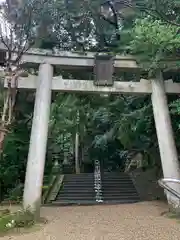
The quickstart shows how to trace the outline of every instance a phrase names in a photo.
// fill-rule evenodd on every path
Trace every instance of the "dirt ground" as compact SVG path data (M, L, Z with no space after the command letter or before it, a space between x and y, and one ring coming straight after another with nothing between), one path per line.
M180 240L180 221L162 216L162 213L167 210L167 206L165 204L158 202L145 202L134 204L110 205L88 206L54 207L46 207L42 208L42 216L47 218L49 222L37 231L25 234L13 236L6 236L1 239L6 240L78 240L150 240Z

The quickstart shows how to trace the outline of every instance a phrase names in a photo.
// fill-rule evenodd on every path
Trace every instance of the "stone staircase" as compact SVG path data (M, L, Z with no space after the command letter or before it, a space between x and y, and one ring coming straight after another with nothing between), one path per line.
M120 203L134 203L140 201L138 194L134 185L129 175L125 173L116 173L110 172L112 173L104 173L102 176L101 183L102 201L98 202L96 198L96 193L94 185L94 174L92 173L72 174L68 174L64 176L63 184L56 198L52 203L58 205L79 204L77 205L100 204L107 203L111 204Z
M134 203L139 201L140 199L138 195L137 191L134 185L132 180L129 175L125 173L107 172L102 175L102 185L103 201L106 203Z
M95 201L94 182L94 174L92 173L83 173L81 174L68 174L64 176L64 179L63 184L54 202L52 203L56 204L93 204Z

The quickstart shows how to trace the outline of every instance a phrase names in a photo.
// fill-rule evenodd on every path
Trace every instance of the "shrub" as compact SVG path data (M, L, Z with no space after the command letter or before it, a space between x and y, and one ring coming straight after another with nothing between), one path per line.
M26 210L22 209L14 213L11 213L7 208L6 212L5 210L0 211L0 234L3 234L8 232L14 230L21 228L27 228L31 227L36 223L34 214L29 210L27 208Z
M28 210L21 210L15 213L14 217L15 225L16 228L21 228L30 227L35 224L35 219L34 215L31 211L27 209Z

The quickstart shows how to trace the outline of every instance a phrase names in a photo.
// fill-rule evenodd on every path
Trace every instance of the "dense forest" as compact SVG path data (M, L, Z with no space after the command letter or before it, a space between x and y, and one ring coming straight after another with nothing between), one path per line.
M176 83L180 81L179 69L180 39L180 1L176 0L114 0L110 1L92 0L56 0L52 1L44 0L26 0L22 1L8 0L0 6L9 25L13 27L15 34L14 40L16 44L22 45L22 32L31 47L47 49L53 52L58 50L65 51L75 51L83 53L104 51L116 54L132 54L137 58L142 70L140 74L141 77L150 78L158 68L163 70L164 79L173 79ZM142 153L143 159L142 167L151 168L161 165L151 103L149 95L106 95L53 93L47 152L45 175L51 174L54 166L58 166L58 171L65 172L75 172L75 150L78 144L78 157L81 163L79 167L84 172L92 171L94 158L103 159L105 169L109 171L124 170L130 159L138 153ZM0 172L1 200L11 193L12 189L24 183L34 103L35 93L24 91L18 91L12 122L5 137L0 162ZM179 149L180 141L179 133L180 125L180 101L177 95L168 97L177 147ZM55 74L75 79L93 79L92 73L84 72L64 72L56 67ZM137 81L137 74L118 74L114 77L119 81ZM4 91L1 87L0 103L1 111L3 111L4 97ZM25 66L28 71L37 73L37 69L33 66ZM177 60L172 64L171 59Z

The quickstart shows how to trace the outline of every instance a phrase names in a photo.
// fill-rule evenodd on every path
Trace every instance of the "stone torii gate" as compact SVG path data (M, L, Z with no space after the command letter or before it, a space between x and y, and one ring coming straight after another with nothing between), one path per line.
M95 53L90 53L82 54L67 52L59 52L55 54L44 50L33 49L22 55L22 61L29 63L34 63L39 65L39 77L32 75L26 78L19 78L18 83L18 89L36 89L36 94L34 110L34 114L31 132L30 143L26 175L24 194L24 208L30 207L35 210L37 210L40 203L45 161L48 131L48 124L50 115L51 95L52 90L53 91L91 93L127 94L151 94L152 103L157 134L163 171L165 178L173 178L180 179L178 157L174 139L170 116L168 107L166 94L180 94L180 83L175 83L171 80L167 81L163 81L162 74L157 75L156 79L148 80L142 79L138 82L129 82L115 81L108 85L108 79L104 79L106 84L102 85L89 80L82 80L64 79L60 76L53 77L53 65L58 66L62 69L70 69L75 68L80 70L85 69L93 69L95 64ZM139 67L135 59L130 56L118 56L113 59L114 70L119 69L123 71L137 71ZM179 203L169 195L168 200L172 205ZM173 188L180 192L179 186L173 186ZM5 88L7 85L5 82Z

